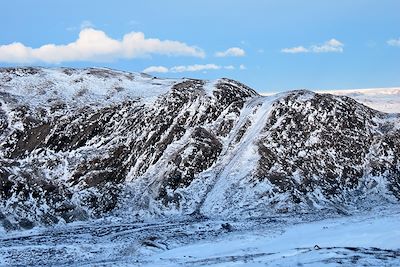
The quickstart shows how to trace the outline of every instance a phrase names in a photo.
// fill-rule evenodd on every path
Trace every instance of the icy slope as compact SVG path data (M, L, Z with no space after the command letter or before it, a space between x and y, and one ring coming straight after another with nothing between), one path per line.
M249 217L286 212L305 212L324 209L339 210L343 212L367 205L371 200L396 202L400 197L400 162L400 137L399 117L395 114L385 114L371 109L347 97L317 94L307 91L295 91L267 97L258 95L255 91L238 82L227 79L208 81L189 79L171 80L104 69L72 69L6 68L0 70L0 219L7 229L18 227L29 228L38 224L52 224L61 221L69 222L113 214L133 216L188 215L214 217Z

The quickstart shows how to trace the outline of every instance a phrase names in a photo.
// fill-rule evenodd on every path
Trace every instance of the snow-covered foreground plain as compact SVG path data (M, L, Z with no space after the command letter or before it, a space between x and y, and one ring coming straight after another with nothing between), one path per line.
M105 219L93 222L58 225L51 228L39 228L22 232L0 233L0 265L37 266L49 265L66 266L200 266L208 265L215 266L380 266L400 266L400 209L396 206L386 206L349 216L334 216L326 220L327 214L318 217L309 214L250 219L243 221L217 221L202 219L186 219L157 222L130 222L118 219Z
M314 266L329 265L336 266L340 264L351 265L392 266L400 266L400 241L399 214L393 214L387 217L363 216L345 217L292 225L287 225L277 228L273 231L254 231L235 233L229 236L215 240L208 240L170 250L153 256L154 261L149 265L168 265L172 266L177 263L185 265L245 266Z

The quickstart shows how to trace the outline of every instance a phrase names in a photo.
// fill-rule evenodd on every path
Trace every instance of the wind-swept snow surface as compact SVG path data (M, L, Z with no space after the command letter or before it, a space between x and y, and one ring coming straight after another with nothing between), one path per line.
M2 233L0 237L0 265L25 266L53 265L62 266L400 266L400 231L398 225L400 214L397 206L385 206L365 212L357 213L352 216L335 216L335 218L324 219L324 215L281 216L248 220L223 220L219 221L207 220L182 220L150 222L132 222L119 219L94 221L86 223L75 223L67 225L60 225L50 228L39 228L20 232Z
M212 266L337 266L341 265L348 266L396 266L400 264L400 230L398 224L400 217L399 213L376 216L362 216L346 217L289 225L278 226L272 222L270 231L264 229L259 231L255 230L249 231L244 230L211 240L206 240L175 248L151 256L152 262L148 265L173 266L177 264L195 266L207 265Z

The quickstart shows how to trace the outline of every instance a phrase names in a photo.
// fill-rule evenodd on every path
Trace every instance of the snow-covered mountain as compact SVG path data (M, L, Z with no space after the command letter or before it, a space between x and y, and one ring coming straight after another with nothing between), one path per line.
M113 214L134 216L187 215L213 217L249 217L288 212L305 212L324 209L346 211L353 208L370 205L374 201L398 201L400 197L400 118L398 114L387 114L372 109L348 97L314 93L309 91L295 91L263 97L242 83L227 79L209 81L190 79L160 79L143 74L131 73L95 68L85 69L1 68L0 73L0 219L5 228L12 229L16 227L29 228L37 224L51 224L61 221L67 222Z

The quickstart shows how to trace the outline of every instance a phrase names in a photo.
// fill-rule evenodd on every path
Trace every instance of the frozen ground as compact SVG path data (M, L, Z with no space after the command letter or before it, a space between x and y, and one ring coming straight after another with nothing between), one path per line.
M284 215L275 217L230 221L216 221L204 219L179 219L154 222L131 222L119 219L104 219L93 222L58 225L51 228L41 228L20 232L0 233L0 266L45 266L159 266L309 266L400 266L400 208L394 205L357 213L351 216L316 215Z

